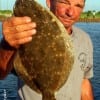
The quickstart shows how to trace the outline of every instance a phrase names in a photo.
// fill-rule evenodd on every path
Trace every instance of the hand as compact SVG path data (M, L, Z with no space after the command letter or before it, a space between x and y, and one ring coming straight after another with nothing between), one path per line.
M17 48L22 44L24 44L31 41L32 40L32 36L36 33L36 23L31 21L31 19L32 18L28 17L24 16L26 17L12 17L8 19L3 22L3 36L6 41L6 43L7 41L9 45L13 47Z

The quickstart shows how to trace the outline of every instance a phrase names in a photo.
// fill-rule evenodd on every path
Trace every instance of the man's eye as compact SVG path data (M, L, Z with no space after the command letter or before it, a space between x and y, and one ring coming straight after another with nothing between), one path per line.
M80 8L83 8L83 5L77 4L76 6Z
M69 2L60 0L57 0L59 4L60 3L65 4L69 4Z

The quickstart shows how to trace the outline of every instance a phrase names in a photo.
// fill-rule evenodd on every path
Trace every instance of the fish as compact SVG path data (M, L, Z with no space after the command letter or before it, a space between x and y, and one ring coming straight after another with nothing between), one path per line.
M71 71L73 67L74 59L74 50L72 40L68 34L68 33L63 25L51 11L44 7L35 0L16 0L15 5L14 3L13 15L17 17L29 16L32 20L34 22L36 22L37 26L37 34L32 37L33 38L32 41L23 45L21 45L17 51L16 55L14 59L14 67L16 72L23 81L33 90L38 93L42 95L42 100L56 100L55 95L60 89L67 81Z

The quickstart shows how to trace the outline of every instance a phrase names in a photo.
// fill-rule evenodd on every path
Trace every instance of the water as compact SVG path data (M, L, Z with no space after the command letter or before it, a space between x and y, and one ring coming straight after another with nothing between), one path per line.
M78 23L75 25L83 29L84 30L88 33L89 33L90 36L93 42L94 48L94 77L91 81L93 85L94 93L97 98L94 99L96 100L100 100L100 99L98 99L99 96L97 95L100 95L100 67L99 69L100 65L100 60L99 62L100 56L100 23ZM18 100L17 97L17 77L11 74L9 74L7 78L4 80L0 81L0 100Z
M5 78L5 80L1 80L0 83L0 100L18 100L17 97L17 90L16 92L17 88L17 77L11 74L9 74L8 77Z

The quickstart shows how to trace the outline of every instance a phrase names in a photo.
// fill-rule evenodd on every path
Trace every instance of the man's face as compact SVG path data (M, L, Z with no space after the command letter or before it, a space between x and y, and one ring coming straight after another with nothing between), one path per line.
M71 28L73 24L77 21L83 9L84 5L84 0L50 0L50 8L51 10L58 18L64 25L66 28Z

